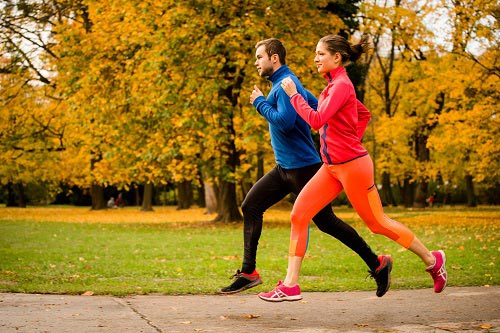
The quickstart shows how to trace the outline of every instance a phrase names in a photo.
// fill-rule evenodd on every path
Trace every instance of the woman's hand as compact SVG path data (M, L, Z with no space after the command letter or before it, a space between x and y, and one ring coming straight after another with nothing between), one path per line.
M281 81L281 86L285 92L289 97L291 97L297 93L296 85L290 77L287 77Z

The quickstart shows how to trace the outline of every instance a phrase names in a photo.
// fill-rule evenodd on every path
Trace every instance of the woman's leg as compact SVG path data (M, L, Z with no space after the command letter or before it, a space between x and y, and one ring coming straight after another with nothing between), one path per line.
M341 184L328 169L324 164L302 190L297 198L291 213L291 220L292 226L291 231L289 251L289 264L286 277L284 281L285 286L293 286L297 284L299 276L301 264L307 248L309 222L319 211L333 200L342 190Z
M386 236L419 256L429 270L439 261L444 271L440 271L442 281L437 282L441 287L436 285L436 277L431 273L435 281L435 290L441 291L446 284L447 275L444 267L445 259L443 251L431 253L426 247L414 234L409 228L397 221L391 219L384 214L381 202L373 178L373 163L368 155L345 164L332 166L330 168L335 170L353 207L372 232ZM439 260L436 256L442 257Z
M320 231L328 234L337 239L360 256L368 266L371 271L375 271L380 265L379 258L365 241L352 226L342 220L334 214L331 203L327 203L312 219ZM287 171L287 179L290 181L293 194L298 195L311 178L316 174L323 164L319 163L314 165L298 169Z

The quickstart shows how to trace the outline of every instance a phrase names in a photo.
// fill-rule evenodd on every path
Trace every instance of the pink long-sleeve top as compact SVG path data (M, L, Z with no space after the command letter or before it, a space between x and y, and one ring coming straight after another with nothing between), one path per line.
M321 154L323 162L330 165L345 163L362 156L369 154L360 142L370 118L370 113L364 105L357 100L353 84L348 77L344 67L340 66L323 76L328 80L328 84L321 94L318 100L318 107L317 111L311 108L300 94L296 94L292 96L290 101L299 115L315 130L319 130L321 145Z

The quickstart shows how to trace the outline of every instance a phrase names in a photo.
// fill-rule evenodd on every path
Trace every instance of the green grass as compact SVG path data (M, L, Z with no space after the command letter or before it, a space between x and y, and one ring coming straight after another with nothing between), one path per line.
M197 222L181 223L149 223L41 222L34 219L17 219L13 216L4 216L0 207L0 292L80 294L89 291L98 294L120 295L153 293L174 294L210 294L230 283L229 276L241 266L242 248L242 224L225 225ZM460 207L420 210L386 209L386 214L408 225L430 249L443 248L448 256L449 286L499 285L500 219L500 208L486 207L471 209ZM302 267L300 284L303 291L375 290L375 283L367 277L367 268L362 260L350 250L315 227L311 227L310 246ZM422 263L416 256L385 237L372 234L348 208L335 209L339 216L355 227L376 253L390 253L394 258L391 289L432 288L432 282ZM277 281L285 276L290 225L286 217L289 211L279 212L266 220L258 251L258 268L265 283L250 291L254 292L271 289ZM187 220L191 211L182 211ZM62 211L74 209L66 206Z

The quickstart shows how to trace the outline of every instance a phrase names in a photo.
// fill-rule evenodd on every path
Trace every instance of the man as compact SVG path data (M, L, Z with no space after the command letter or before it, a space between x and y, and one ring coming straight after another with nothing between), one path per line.
M256 44L256 65L260 77L267 77L272 83L272 88L266 99L256 85L252 91L250 101L261 115L268 121L272 145L277 165L254 184L241 205L244 218L244 256L241 270L237 270L232 283L220 291L224 294L233 294L256 286L263 283L256 269L256 256L258 244L262 229L263 215L266 210L284 198L290 193L298 194L321 166L321 161L312 139L310 127L295 111L288 96L279 86L284 77L291 77L297 86L299 92L315 110L317 106L317 99L307 91L286 64L286 49L278 39L272 38L261 41ZM370 273L377 283L377 296L382 297L390 287L390 273L392 269L392 258L388 256L377 256L353 228L335 216L330 205L326 205L313 219L320 230L338 239L358 254L370 268ZM369 120L369 112L359 103L362 111L359 124L361 136ZM300 294L292 300L301 299Z

